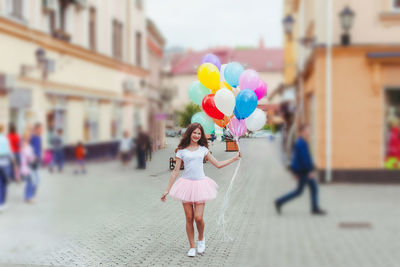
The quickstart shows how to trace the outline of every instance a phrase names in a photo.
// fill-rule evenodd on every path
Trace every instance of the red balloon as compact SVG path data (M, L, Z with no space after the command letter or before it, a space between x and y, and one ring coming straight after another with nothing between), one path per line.
M208 94L208 95L204 97L202 103L202 107L205 113L212 118L218 119L220 120L224 119L225 115L221 112L218 109L215 104L214 99L215 94Z

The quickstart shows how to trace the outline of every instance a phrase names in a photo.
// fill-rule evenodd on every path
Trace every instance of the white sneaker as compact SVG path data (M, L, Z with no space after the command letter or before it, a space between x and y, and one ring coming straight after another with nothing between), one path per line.
M205 239L204 237L202 241L199 240L198 243L197 251L199 254L203 254L205 250L206 246L205 245Z
M194 248L190 248L190 249L187 254L188 257L195 257L196 255L196 249Z

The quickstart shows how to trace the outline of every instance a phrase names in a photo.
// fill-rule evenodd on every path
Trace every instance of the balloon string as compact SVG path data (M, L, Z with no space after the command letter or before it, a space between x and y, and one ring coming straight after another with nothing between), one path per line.
M231 241L234 239L227 233L226 228L226 223L225 214L229 207L229 204L230 194L232 190L234 181L238 173L239 167L240 169L241 160L240 158L232 177L228 188L225 195L223 203L221 207L220 213L217 219L217 223L222 229L223 235L223 239L227 241ZM238 146L239 151L240 151L239 140L236 136L235 140Z

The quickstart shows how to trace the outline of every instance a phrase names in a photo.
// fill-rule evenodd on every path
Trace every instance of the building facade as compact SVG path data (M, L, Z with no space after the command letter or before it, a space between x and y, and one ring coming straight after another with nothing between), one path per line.
M0 121L4 124L14 123L20 133L37 121L44 125L44 135L47 140L56 129L63 129L65 143L69 146L81 141L94 146L114 143L121 137L123 130L134 134L139 124L149 131L149 84L153 84L150 67L148 44L149 33L147 29L144 1L119 0L117 5L113 0L49 0L39 1L17 0L0 0L0 7L0 98Z
M164 38L154 23L148 19L146 28L147 32L147 48L149 67L150 76L148 80L148 116L149 125L148 126L149 132L153 145L153 149L159 149L165 147L165 134L166 122L168 114L168 107L164 95L165 91L162 84L163 72L162 73L163 63L163 52L165 44L165 40Z
M388 168L400 168L393 166L388 166L387 161L389 157L391 130L399 126L400 108L400 79L398 74L400 70L400 1L392 0L377 1L373 0L359 1L330 0L326 1L310 0L290 0L286 3L286 16L291 15L295 22L293 30L287 38L288 58L293 54L296 59L296 77L293 81L297 91L297 106L300 113L298 120L309 124L312 130L311 145L321 176L328 180L378 181L397 180L398 173L384 170ZM288 67L287 74L292 71Z

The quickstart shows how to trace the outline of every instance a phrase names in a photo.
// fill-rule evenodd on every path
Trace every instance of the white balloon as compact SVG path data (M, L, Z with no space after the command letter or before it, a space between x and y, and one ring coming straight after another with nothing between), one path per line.
M227 64L222 64L220 70L220 81L223 82L225 81L224 74L224 70Z
M246 127L251 131L256 131L261 129L266 123L266 116L264 112L260 109L256 108L254 112L247 118L245 119Z
M214 101L216 106L220 112L221 111L224 115L228 116L232 116L235 105L235 97L233 93L228 89L224 88L221 88L221 89L217 91L214 97Z

